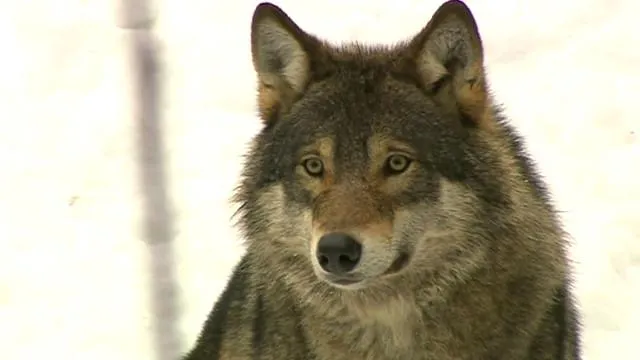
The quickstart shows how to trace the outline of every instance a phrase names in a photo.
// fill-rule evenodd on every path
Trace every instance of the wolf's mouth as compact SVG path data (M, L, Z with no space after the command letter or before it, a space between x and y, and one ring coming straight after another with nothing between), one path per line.
M337 276L328 274L324 275L324 279L331 284L340 286L349 287L363 282L367 279L363 278L354 276ZM404 269L409 262L410 258L409 254L405 252L402 252L385 272L378 276L383 276L392 275Z
M360 278L350 277L343 277L325 276L325 281L326 281L331 284L336 285L343 287L350 287L357 284L361 283L364 279Z
M388 269L383 274L383 276L388 275L390 275L398 272L404 268L408 263L410 258L408 253L404 252L402 252L396 259Z
M361 282L361 280L359 279L355 279L341 278L339 279L335 279L331 280L332 282L332 283L345 286L352 285Z

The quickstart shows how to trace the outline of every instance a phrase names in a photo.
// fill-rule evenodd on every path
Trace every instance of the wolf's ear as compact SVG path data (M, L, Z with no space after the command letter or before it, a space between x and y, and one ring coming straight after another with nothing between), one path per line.
M484 126L488 118L489 104L489 96L485 78L483 62L483 49L476 22L470 10L463 2L456 0L449 0L439 7L427 25L410 43L410 50L423 87L438 101L444 106L463 115L473 123L479 126Z
M297 26L279 7L269 3L261 3L256 8L252 19L251 32L251 45L253 64L258 77L258 104L260 115L265 124L271 124L279 114L287 110L304 90L310 78L310 56L307 49L312 45L314 39Z

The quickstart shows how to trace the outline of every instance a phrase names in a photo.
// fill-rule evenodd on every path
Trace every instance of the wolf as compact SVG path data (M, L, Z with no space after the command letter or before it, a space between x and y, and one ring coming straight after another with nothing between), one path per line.
M252 142L234 199L238 205L237 220L247 249L214 306L186 360L454 360L580 360L580 319L573 293L567 240L546 186L527 153L522 139L508 122L489 89L485 71L483 47L474 15L462 1L453 0L443 3L417 35L393 45L332 44L300 28L281 8L266 2L256 7L251 23L251 51L258 82L258 110L263 126Z

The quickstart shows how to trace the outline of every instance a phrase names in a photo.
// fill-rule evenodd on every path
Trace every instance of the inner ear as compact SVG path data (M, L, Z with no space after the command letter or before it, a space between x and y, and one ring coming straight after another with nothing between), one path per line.
M477 124L484 122L488 107L488 91L485 80L482 43L475 20L469 8L459 0L452 0L445 3L437 10L428 24L414 39L410 45L419 79L423 87L428 94L437 98L444 106L461 113L468 117Z
M440 94L445 86L450 84L452 76L448 71L444 71L443 73L436 76L433 76L431 80L429 80L428 86L424 88L433 96L436 96ZM444 68L446 69L448 68L445 64Z
M259 76L279 77L296 91L301 91L309 71L309 58L304 46L305 34L283 11L271 4L260 4L256 10L252 27L252 54L254 66ZM272 86L273 79L265 78L265 82Z
M260 114L264 122L269 126L281 115L287 111L305 89L311 75L311 58L310 49L314 43L314 39L295 24L291 18L280 8L270 3L261 3L256 8L253 16L251 28L251 47L253 64L258 77L258 103Z

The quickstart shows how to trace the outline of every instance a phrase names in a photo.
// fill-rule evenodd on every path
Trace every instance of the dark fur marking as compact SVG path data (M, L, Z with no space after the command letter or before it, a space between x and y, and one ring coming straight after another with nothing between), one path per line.
M252 342L253 354L253 360L259 360L261 357L262 349L262 345L264 341L265 329L265 325L266 321L265 317L264 300L262 295L258 295L255 306L252 335L253 334Z
M556 298L556 302L554 306L553 313L554 318L558 325L558 335L556 339L557 343L557 349L558 351L556 356L558 360L564 360L566 338L567 336L567 329L566 318L567 314L566 307L566 287L563 283L563 286L559 288Z

